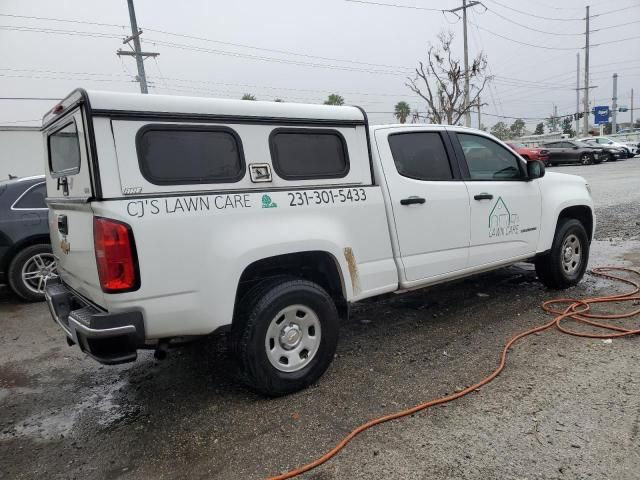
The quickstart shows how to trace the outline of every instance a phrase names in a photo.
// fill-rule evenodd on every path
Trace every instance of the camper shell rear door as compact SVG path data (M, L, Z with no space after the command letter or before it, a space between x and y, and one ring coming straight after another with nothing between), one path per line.
M90 109L86 95L80 90L74 92L44 116L43 139L45 143L46 161L45 165L50 234L53 252L56 259L60 276L66 284L93 302L99 305L104 304L104 295L101 289L97 269L93 240L93 213L91 202L99 191L99 184L97 170L92 163L94 157L92 145Z

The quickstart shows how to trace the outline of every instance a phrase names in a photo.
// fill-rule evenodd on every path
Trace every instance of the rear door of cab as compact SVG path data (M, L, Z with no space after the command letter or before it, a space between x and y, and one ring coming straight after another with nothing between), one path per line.
M95 303L102 304L104 299L99 280L93 242L93 214L91 203L94 196L97 175L92 170L88 118L82 96L79 92L66 99L46 116L43 131L46 156L45 168L47 189L47 203L49 207L49 227L53 253L56 259L59 275L66 284Z

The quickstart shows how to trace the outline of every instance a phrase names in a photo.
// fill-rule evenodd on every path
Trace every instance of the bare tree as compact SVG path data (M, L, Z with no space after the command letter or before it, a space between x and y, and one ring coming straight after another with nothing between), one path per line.
M460 60L452 57L452 44L454 36L452 32L441 32L438 36L439 43L437 47L432 45L428 48L426 65L422 60L416 69L414 78L409 77L406 85L415 93L426 101L428 110L427 119L432 123L455 125L461 120L468 111L477 108L480 95L491 78L486 75L487 63L486 56L482 52L473 60L469 68L469 103L465 104L464 85L465 72Z

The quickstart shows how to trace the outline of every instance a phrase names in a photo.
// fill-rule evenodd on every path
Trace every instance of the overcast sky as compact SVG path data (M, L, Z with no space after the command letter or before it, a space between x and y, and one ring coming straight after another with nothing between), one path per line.
M370 114L371 123L393 122L393 105L403 99L414 109L425 110L425 105L405 87L406 78L441 30L451 30L456 36L454 54L462 59L462 22L451 13L350 2L343 0L226 0L135 0L139 28L143 28L143 50L160 52L159 58L145 61L151 93L239 98L246 92L262 100L281 98L287 101L320 103L331 93L340 93L348 104L362 105ZM62 97L77 87L135 92L140 89L133 79L136 69L133 57L118 58L115 51L123 47L121 39L130 33L126 0L93 1L81 0L0 0L0 97ZM504 117L524 117L531 128L557 105L559 115L576 112L576 55L579 51L584 69L585 0L542 1L482 0L484 5L470 9L469 40L471 56L484 51L495 79L485 93L482 123L489 126ZM591 48L591 62L592 105L609 105L612 97L612 74L617 71L619 105L629 106L631 88L635 88L636 106L640 104L640 0L594 0L591 4L591 44L636 38ZM37 125L40 117L55 101L0 100L0 125ZM432 9L450 9L461 5L461 0L377 0L384 3ZM18 17L41 17L116 25L97 25ZM628 121L629 113L619 114L618 122ZM169 35L165 32L202 38L202 40Z

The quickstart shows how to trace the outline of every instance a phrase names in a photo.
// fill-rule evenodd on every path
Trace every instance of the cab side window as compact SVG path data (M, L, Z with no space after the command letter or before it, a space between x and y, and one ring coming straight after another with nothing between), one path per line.
M471 134L462 133L458 133L457 136L460 142L469 170L471 180L515 180L523 178L523 169L520 161L514 154L504 147L493 141L485 137Z
M409 178L426 181L446 181L454 178L450 163L440 134L436 132L408 132L393 134L388 137L393 159L399 174Z

